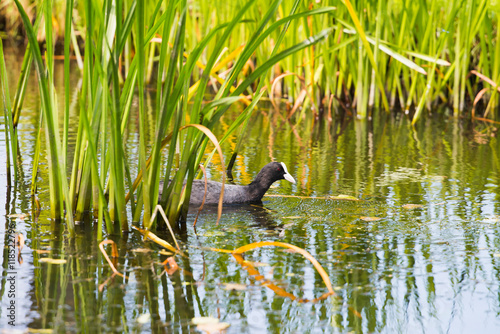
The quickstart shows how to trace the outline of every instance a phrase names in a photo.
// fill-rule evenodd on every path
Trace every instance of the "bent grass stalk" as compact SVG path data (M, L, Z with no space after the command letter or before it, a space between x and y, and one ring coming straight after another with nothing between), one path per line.
M292 250L293 252L298 253L311 262L311 263L321 277L328 291L328 292L319 297L312 300L300 299L268 281L264 281L264 285L276 292L278 295L302 302L316 302L335 294L329 276L318 261L307 251L297 246L282 242L264 241L245 245L234 250L231 250L212 248L207 249L220 253L224 253L233 255L240 265L258 280L262 280L263 278L257 270L249 263L245 261L242 256L243 253L259 248L271 246L276 247L280 247ZM183 255L178 246L175 249L171 244L160 238L150 231L133 226L133 227L145 237L165 248L177 254ZM112 269L117 275L118 273L111 264L103 248L104 243L114 243L107 240L100 243L100 247ZM164 214L160 206L158 206L157 210Z
M259 242L248 244L231 251L223 249L209 248L210 250L221 253L227 253L233 255L238 262L257 280L263 280L263 276L250 264L245 262L241 255L246 252L250 251L257 248L270 246L286 248L300 254L312 263L312 264L321 277L328 291L328 292L319 297L314 299L314 300L300 299L280 288L265 279L263 284L281 296L286 297L299 302L315 302L326 298L335 294L328 275L316 259L307 251L299 247L287 243L270 241L265 241L263 242Z

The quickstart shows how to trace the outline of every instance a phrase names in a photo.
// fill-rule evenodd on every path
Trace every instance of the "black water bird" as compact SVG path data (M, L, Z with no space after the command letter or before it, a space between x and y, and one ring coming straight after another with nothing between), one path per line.
M288 172L286 166L283 162L271 162L263 167L254 180L250 184L245 186L239 185L225 184L223 199L223 204L231 204L259 202L270 187L276 181L284 179L292 183L296 183L294 179ZM205 193L205 180L199 179L193 181L189 205L200 205L203 201ZM222 183L214 181L207 181L207 189L206 193L205 204L218 204L222 187ZM163 188L163 184L160 184L160 198Z

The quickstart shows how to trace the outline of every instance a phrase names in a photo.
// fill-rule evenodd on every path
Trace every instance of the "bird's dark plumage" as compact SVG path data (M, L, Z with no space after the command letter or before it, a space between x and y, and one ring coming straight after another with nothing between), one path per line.
M260 201L271 185L276 181L283 179L295 183L294 178L288 173L285 163L271 162L263 167L254 180L249 185L243 186L239 185L225 184L223 202L224 204L247 203ZM192 185L191 196L189 205L200 205L203 200L205 192L205 180L194 180ZM207 181L207 190L205 204L218 204L222 186L221 182ZM162 191L163 185L160 185L160 197Z

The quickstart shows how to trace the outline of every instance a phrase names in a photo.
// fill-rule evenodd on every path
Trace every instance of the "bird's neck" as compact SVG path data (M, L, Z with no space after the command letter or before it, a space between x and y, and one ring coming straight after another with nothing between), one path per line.
M247 191L249 195L257 200L260 200L264 195L270 187L273 182L264 178L262 178L258 180L254 180L253 182L246 186L247 187Z

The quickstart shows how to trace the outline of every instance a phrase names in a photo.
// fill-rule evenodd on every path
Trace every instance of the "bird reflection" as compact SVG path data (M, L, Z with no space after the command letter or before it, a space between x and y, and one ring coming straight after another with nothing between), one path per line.
M273 216L273 211L270 209L265 207L263 203L260 201L250 204L224 204L222 212L222 217L231 220L246 221L249 225L249 227L259 227L274 230L279 227L278 224ZM205 205L198 216L197 226L206 223L213 223L213 217L217 215L217 205ZM194 221L198 212L198 207L190 206L187 219L187 224Z

